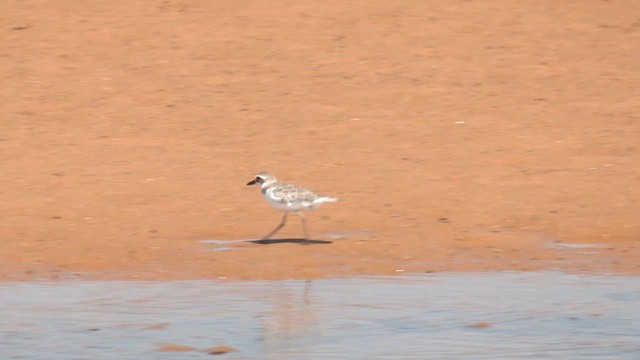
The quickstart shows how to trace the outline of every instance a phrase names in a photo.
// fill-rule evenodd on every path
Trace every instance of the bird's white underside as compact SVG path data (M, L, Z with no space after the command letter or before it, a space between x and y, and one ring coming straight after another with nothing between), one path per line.
M336 202L338 199L327 197L320 197L311 202L292 202L286 203L278 201L272 198L265 194L264 196L267 202L274 208L278 210L285 211L291 211L312 210L317 209L321 205L326 202Z

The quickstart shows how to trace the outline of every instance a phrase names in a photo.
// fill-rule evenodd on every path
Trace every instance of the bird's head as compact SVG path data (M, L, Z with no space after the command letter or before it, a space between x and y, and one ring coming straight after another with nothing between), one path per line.
M277 179L272 174L265 172L259 172L253 180L249 181L246 185L257 185L262 187L270 184L277 181Z

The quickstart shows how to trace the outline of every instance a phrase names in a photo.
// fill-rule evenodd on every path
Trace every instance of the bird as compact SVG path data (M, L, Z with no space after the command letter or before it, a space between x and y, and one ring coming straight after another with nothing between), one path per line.
M277 210L284 211L283 217L279 225L262 239L264 240L269 239L285 226L289 212L293 212L300 217L302 223L303 229L304 240L309 240L309 235L305 217L302 211L318 209L323 203L336 202L340 199L327 196L322 196L306 188L296 185L283 183L278 181L275 176L267 172L260 172L250 181L245 185L249 186L254 185L260 186L261 192L268 203L270 205Z

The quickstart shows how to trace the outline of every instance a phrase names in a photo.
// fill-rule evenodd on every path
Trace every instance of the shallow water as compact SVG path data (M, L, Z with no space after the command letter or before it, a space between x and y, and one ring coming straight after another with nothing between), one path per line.
M579 358L604 359L640 359L640 277L582 276L546 272L538 273L440 274L406 275L399 277L346 278L313 280L225 282L220 281L132 282L123 281L38 283L0 283L0 359L205 359L213 356L199 350L226 344L238 350L221 356L230 359L502 359ZM183 352L157 352L161 344L174 344L193 347L198 350Z

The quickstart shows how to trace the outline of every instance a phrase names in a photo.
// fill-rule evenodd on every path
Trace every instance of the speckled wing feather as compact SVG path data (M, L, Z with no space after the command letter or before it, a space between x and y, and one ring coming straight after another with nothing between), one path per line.
M317 194L310 190L302 187L291 184L278 183L271 186L266 189L265 194L278 201L284 203L312 202L318 198Z

